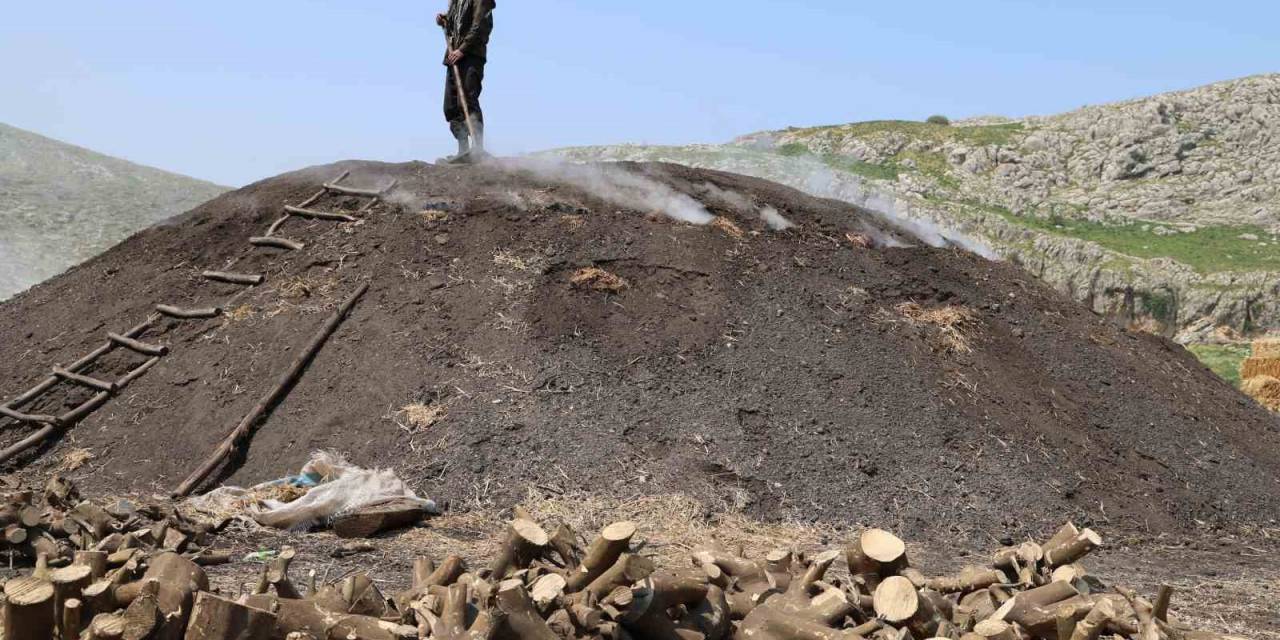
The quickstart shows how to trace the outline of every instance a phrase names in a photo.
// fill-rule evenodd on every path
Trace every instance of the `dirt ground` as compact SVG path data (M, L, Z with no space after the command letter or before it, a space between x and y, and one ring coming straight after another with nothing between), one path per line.
M833 525L875 524L926 538L990 547L991 537L1022 537L1073 518L1080 525L1150 537L1163 531L1229 533L1275 527L1280 511L1280 421L1221 381L1181 348L1156 337L1130 333L1042 286L1022 269L955 250L904 246L910 234L863 210L750 178L659 164L610 166L597 180L561 180L517 166L445 167L348 162L279 176L220 197L0 305L0 397L11 398L35 384L56 364L66 364L147 317L156 302L190 307L223 304L229 313L210 321L160 321L141 338L170 346L172 353L87 420L9 465L30 475L52 472L70 456L90 457L75 474L88 493L167 493L199 463L269 388L336 305L363 281L372 287L289 395L257 429L246 456L215 479L245 485L294 473L315 449L336 449L363 466L391 467L423 494L448 503L459 517L509 506L532 490L554 496L585 492L627 501L676 492L692 497L705 513L741 512L763 520ZM341 170L352 170L348 185L372 188L400 179L393 197L354 223L288 221L278 234L307 244L302 251L282 253L246 243ZM714 225L688 225L654 211L688 204L670 193L686 195L721 219ZM87 393L65 383L26 410L59 413L81 401ZM206 282L202 269L265 274L266 283L251 289ZM115 378L139 363L136 356L114 352L85 372ZM313 208L353 212L363 201L329 195ZM31 429L0 420L0 446L11 444ZM574 281L587 268L601 269L621 281ZM625 191L663 187L636 200L613 193L620 179ZM797 226L781 232L770 227L769 208Z

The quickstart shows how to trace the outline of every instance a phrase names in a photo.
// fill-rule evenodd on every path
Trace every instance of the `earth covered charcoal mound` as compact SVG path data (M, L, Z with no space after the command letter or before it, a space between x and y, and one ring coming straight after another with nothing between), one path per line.
M243 485L292 474L317 448L341 450L362 466L391 466L421 494L464 508L508 504L529 494L585 491L617 498L685 492L713 511L733 507L771 518L866 523L950 537L1041 531L1065 521L1147 531L1272 523L1280 511L1280 422L1167 340L1124 330L1045 286L1018 267L960 251L911 246L910 234L866 210L753 178L664 164L571 165L529 160L474 167L349 162L286 174L219 197L0 305L0 393L6 401L144 319L161 303L187 308L222 306L224 315L206 320L161 319L136 337L170 352L88 418L8 465L34 474L53 470L66 457L93 455L92 491L168 492L196 468L272 386L338 305L364 282L370 288L290 393L257 429L242 460L215 479ZM345 170L347 187L377 189L398 180L385 202L359 213L368 200L331 193L308 205L313 210L348 212L358 221L288 219L275 234L306 245L295 252L251 246L248 241ZM64 381L23 412L60 415L92 394ZM117 349L77 372L114 380L137 366L141 357ZM256 288L212 282L200 276L206 269L266 276ZM9 446L35 429L0 418L0 446Z

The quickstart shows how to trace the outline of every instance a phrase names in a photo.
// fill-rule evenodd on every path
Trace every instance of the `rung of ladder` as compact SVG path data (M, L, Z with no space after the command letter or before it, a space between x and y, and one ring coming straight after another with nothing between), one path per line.
M53 367L53 375L61 379L72 382L104 392L110 393L115 392L118 388L116 383L102 380L88 376L72 372L60 367Z
M19 408L52 389L62 379L55 375L50 375L38 384L21 395L0 406L10 411L16 412ZM65 368L69 371L77 371L108 352L116 345L109 341ZM122 334L126 337L134 338L140 335L153 325L159 316L152 316ZM24 416L29 414L19 414Z
M380 189L361 189L352 187L340 186L334 183L328 183L323 185L324 189L331 192L354 197L361 197L380 198L385 195L398 184L398 180L394 180L388 185Z
M7 417L20 422L39 424L57 424L58 418L50 415L32 414L27 414L14 410L0 404L0 415Z
M298 205L301 208L306 208L311 206L321 198L327 194L328 190L322 187L322 188L302 203ZM326 184L336 185L344 180L350 175L350 171L345 171L334 180L333 180Z
M382 192L378 190L361 189L357 188L341 186L333 184L325 184L324 188L328 191L344 195L356 197L369 197L376 198L381 196Z
M245 274L211 271L205 271L202 275L204 278L215 281L242 285L255 286L261 284L264 280L264 276L255 274Z
M158 304L155 308L157 312L165 316L178 319L205 319L219 316L223 311L219 308L215 307L196 309L185 309L169 305Z
M286 205L284 208L289 214L305 218L345 222L354 222L359 219L346 214L315 211L308 209Z
M168 347L163 345L154 345L146 343L121 335L109 332L108 336L112 343L140 354L153 357L166 355L169 351Z
M305 246L303 243L283 238L266 236L260 237L251 237L249 241L253 246L277 248L294 251L302 250Z

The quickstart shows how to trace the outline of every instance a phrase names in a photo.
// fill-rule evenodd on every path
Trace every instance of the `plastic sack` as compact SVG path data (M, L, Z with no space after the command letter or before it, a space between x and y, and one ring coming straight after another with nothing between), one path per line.
M437 512L436 504L430 500L419 498L392 470L369 470L351 464L342 456L334 452L323 451L314 453L299 475L263 483L248 489L237 487L223 487L188 502L189 506L199 511L220 516L247 514L260 524L280 529L303 530L326 524L334 518L369 506L393 500L406 500L420 505L429 513ZM306 487L306 493L288 503L268 496L278 495L282 487Z

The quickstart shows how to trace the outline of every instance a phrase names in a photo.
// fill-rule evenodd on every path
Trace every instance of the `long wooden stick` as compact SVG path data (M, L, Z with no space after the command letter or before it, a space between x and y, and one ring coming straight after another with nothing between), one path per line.
M310 362L370 286L365 282L335 311L272 389L261 399L222 442L211 456L174 491L174 497L187 496L220 465L233 454L250 434L254 424L286 396Z
M464 115L471 142L474 146L476 139L476 132L472 121L461 75L456 64L450 64L450 68L455 81L456 90ZM452 49L452 43L449 41L447 29L445 35L447 52Z

